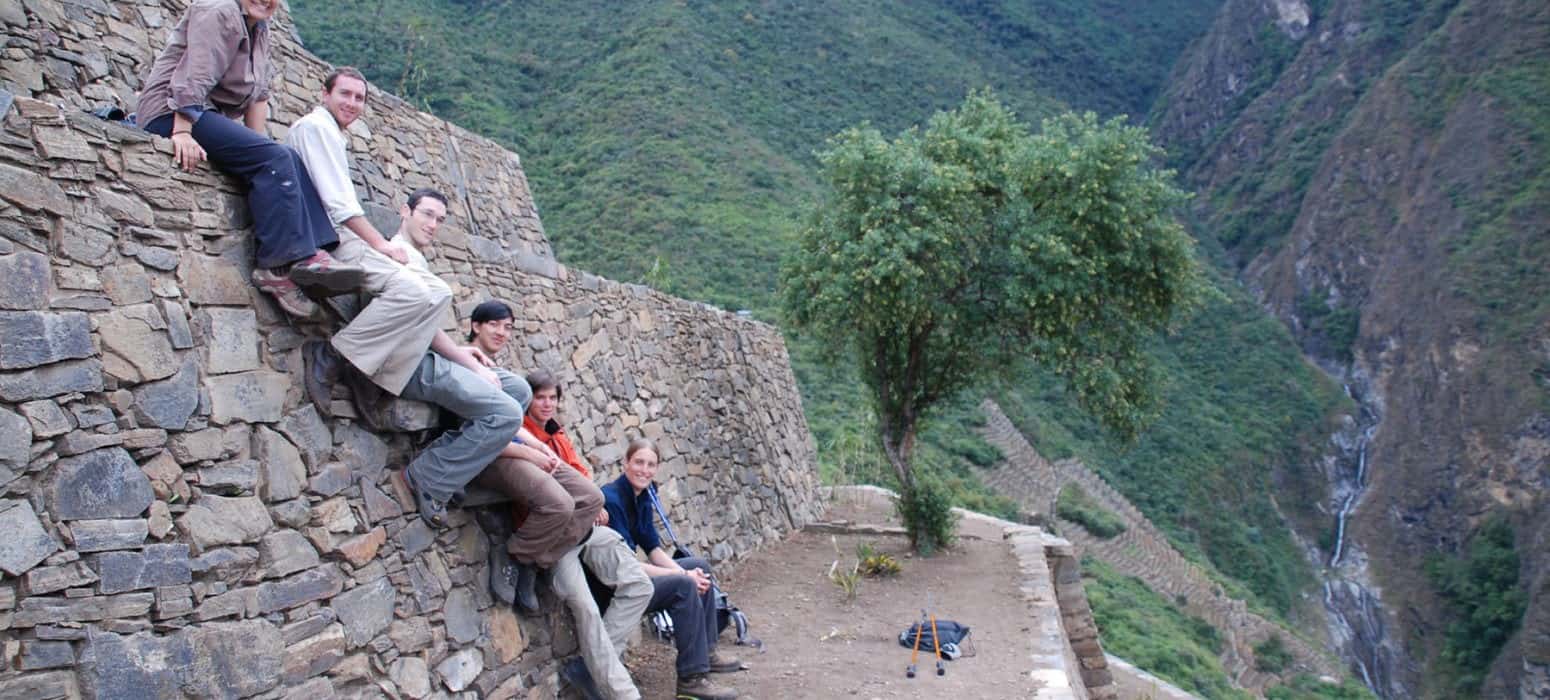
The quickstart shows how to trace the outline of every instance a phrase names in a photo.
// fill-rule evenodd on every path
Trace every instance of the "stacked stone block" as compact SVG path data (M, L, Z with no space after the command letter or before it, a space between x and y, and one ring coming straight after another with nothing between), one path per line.
M375 434L354 418L347 394L338 393L327 418L306 401L300 344L329 332L328 323L293 322L251 287L251 217L234 182L210 170L176 171L168 142L85 115L79 107L132 98L144 67L185 6L181 0L0 0L6 42L0 69L0 533L0 697L543 697L555 693L554 659L576 649L567 614L548 602L540 616L522 618L492 600L487 586L490 539L460 507L442 532L426 528L392 478L435 419L429 406L397 401L382 417L397 430ZM662 489L681 537L715 560L730 560L812 519L819 508L813 450L781 337L773 328L719 310L566 269L551 255L517 155L376 92L365 125L351 128L358 188L381 228L396 230L394 211L408 189L429 185L451 194L453 218L440 234L431 265L452 284L461 310L495 297L517 307L519 333L505 365L517 370L546 366L564 380L563 413L580 450L603 478L616 474L629 437L653 436L663 450ZM273 133L311 108L326 67L290 40L280 19Z

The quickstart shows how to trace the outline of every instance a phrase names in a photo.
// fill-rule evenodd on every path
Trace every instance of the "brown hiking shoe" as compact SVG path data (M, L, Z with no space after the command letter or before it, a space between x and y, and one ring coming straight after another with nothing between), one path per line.
M298 286L284 275L259 267L252 274L252 281L259 290L271 295L282 309L293 316L300 318L311 317L317 310L317 304L304 294Z
M719 652L712 652L709 656L709 672L714 673L731 673L745 670L746 667L743 662L735 657L720 654Z
M716 685L709 678L707 674L695 674L688 676L680 677L677 682L676 695L677 700L734 700L738 697L736 691Z
M288 274L288 279L300 287L321 292L321 296L351 292L359 290L365 280L365 272L360 266L347 264L338 260L325 251L319 250L311 257L293 264Z

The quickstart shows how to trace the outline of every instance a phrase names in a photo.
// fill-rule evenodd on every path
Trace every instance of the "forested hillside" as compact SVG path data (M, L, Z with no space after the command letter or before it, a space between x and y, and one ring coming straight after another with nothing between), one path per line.
M294 19L308 47L330 61L359 65L377 85L509 145L522 156L550 239L565 264L732 308L747 308L773 322L776 265L817 194L814 153L839 129L868 120L888 134L923 122L935 111L957 105L971 88L989 85L1030 123L1068 107L1146 119L1177 58L1212 22L1220 0L1166 0L1152 3L974 2L926 3L678 2L291 1ZM995 462L994 451L971 434L979 396L992 392L1032 440L1052 457L1078 455L1126 493L1186 551L1224 574L1230 586L1273 614L1317 619L1312 571L1286 523L1287 514L1312 521L1326 488L1316 464L1338 414L1350 408L1338 388L1301 360L1291 336L1228 276L1221 276L1218 291L1170 337L1157 339L1164 406L1153 427L1130 446L1097 429L1052 378L1028 371L1007 387L982 387L932 424L921 459L958 487L964 503L993 511L1009 504L974 487L971 470ZM847 371L821 364L807 341L794 337L792 348L809 418L828 478L884 480L855 380Z

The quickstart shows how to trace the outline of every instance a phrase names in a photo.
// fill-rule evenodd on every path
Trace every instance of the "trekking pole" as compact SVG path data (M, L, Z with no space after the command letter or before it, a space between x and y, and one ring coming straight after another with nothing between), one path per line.
M925 619L923 610L923 617L920 623L916 624L916 633L910 663L907 667L906 678L915 678L916 674L916 667L921 638L923 635Z
M938 676L945 676L945 667L942 657L939 637L937 631L936 620L933 612L930 616L930 621L933 634L933 644L935 649L936 659L936 672Z

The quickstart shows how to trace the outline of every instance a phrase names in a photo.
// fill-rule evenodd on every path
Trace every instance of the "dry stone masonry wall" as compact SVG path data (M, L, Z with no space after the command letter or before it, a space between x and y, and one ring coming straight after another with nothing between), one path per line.
M447 530L427 529L390 477L434 418L427 406L401 401L383 417L398 430L375 434L350 417L348 400L337 394L335 418L322 417L303 395L300 344L328 327L291 323L248 283L252 257L247 207L234 183L204 167L191 175L172 169L168 142L86 116L79 108L119 100L130 105L144 67L181 13L183 0L0 0L5 42L0 69L0 537L0 698L357 697L546 697L556 690L552 660L576 648L567 615L546 596L542 614L520 619L487 593L489 539L467 509L454 509ZM431 265L453 285L461 311L492 297L518 308L519 333L505 364L517 370L543 366L564 378L562 412L582 453L604 478L616 474L626 439L645 434L661 445L663 491L682 537L715 560L729 560L813 519L818 507L814 454L782 339L773 328L725 312L567 269L552 256L516 154L375 92L364 125L352 128L357 185L380 227L397 228L392 213L408 189L431 185L452 195L452 220L442 228ZM273 133L311 108L326 67L290 40L280 19Z

